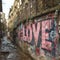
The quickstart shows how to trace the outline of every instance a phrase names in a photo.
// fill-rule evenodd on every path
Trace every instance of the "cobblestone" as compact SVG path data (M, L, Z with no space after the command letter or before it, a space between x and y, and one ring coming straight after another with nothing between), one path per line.
M33 60L31 58L19 49L18 46L13 45L7 38L8 37L4 37L4 40L2 40L2 43L0 51L0 60Z

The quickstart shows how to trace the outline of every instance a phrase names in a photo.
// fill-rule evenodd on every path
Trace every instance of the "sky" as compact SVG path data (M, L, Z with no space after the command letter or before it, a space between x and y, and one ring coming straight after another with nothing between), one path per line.
M14 0L2 0L2 3L3 11L5 14L6 19L8 19L8 17L9 11L14 2Z

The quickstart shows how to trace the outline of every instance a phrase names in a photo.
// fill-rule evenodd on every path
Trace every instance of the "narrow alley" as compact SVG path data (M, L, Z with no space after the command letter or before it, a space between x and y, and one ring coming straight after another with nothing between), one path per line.
M0 60L60 60L60 0L0 0Z
M23 50L20 50L17 46L13 45L9 39L8 40L6 35L2 40L2 43L0 51L0 60L28 60L26 59L31 60L33 59L31 58L27 55L26 55L21 51Z

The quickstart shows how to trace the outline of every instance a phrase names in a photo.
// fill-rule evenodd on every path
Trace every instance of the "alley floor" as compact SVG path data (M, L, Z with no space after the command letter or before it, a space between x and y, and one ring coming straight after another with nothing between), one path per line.
M32 60L32 58L31 58L27 55L22 52L18 47L14 45L8 40L7 41L7 37L4 37L2 40L2 44L0 50L0 60Z

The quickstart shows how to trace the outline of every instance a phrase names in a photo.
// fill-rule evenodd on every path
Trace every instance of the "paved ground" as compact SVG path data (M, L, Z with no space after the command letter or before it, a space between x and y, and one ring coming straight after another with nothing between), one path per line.
M0 60L32 60L29 56L24 54L18 47L13 45L7 38L6 35L2 40L2 44L0 50Z
M2 42L0 50L0 60L21 60L18 58L20 58L18 53L17 52L17 48L8 40L6 36L2 39Z

